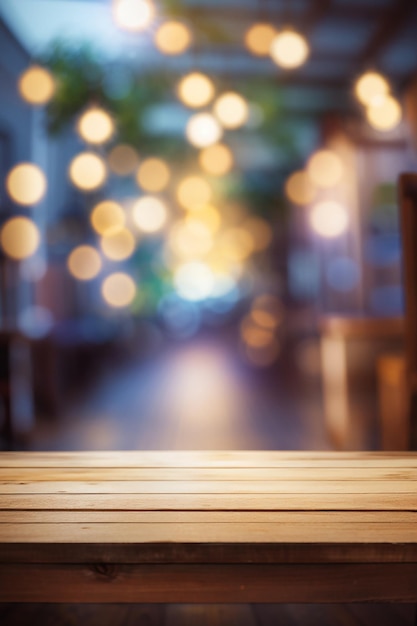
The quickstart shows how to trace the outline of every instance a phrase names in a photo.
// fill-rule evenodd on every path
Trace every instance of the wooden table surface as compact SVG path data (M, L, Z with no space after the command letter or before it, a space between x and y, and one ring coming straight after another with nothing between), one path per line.
M148 452L0 453L0 601L7 602L337 602L379 600L411 602L417 599L417 453L331 453L258 451L254 452Z

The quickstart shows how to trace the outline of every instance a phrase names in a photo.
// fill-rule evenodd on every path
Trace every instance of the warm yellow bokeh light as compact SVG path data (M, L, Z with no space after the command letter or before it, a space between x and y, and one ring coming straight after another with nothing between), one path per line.
M14 217L5 222L0 233L0 238L2 247L5 254L15 260L23 260L33 255L39 247L41 237L38 229L35 223L30 219L23 217Z
M115 128L113 120L107 111L98 107L93 107L82 114L77 125L77 132L83 140L89 143L97 145L107 142L112 136L114 134Z
M316 190L306 171L296 171L287 180L285 184L285 192L290 201L296 204L302 205L306 205L312 202L316 194Z
M242 340L250 347L258 348L268 346L273 341L274 337L273 330L268 328L260 328L253 320L252 316L249 316L243 320L240 329Z
M328 200L318 203L313 206L310 215L310 223L314 231L321 236L327 238L331 238L336 237L342 234L347 230L349 223L349 217L345 208L337 202Z
M181 181L177 189L177 200L182 207L192 211L200 209L210 202L212 195L212 189L209 183L203 178L196 176L189 176Z
M223 126L228 129L235 129L240 127L247 122L249 115L249 107L247 102L240 94L233 92L228 92L221 95L216 101L214 105L214 112L217 118Z
M342 180L344 171L342 162L338 155L331 151L323 149L318 151L311 156L307 164L307 172L312 182L317 186L321 188L330 188L335 186Z
M123 308L131 304L135 297L136 293L136 284L130 276L122 272L118 272L109 275L103 282L101 291L104 299L110 306L117 308Z
M213 99L215 91L213 83L209 77L199 72L193 72L184 77L179 83L177 92L180 100L186 105L193 108L198 108L206 105Z
M196 259L204 256L209 252L213 245L212 232L203 221L192 218L188 218L178 223L172 228L169 238L169 244L172 251L181 258L186 259Z
M399 125L402 116L401 107L397 100L390 96L381 96L372 100L372 104L368 107L366 113L369 124L374 128L381 131L388 131L393 129Z
M28 69L20 76L18 84L19 93L25 101L33 105L43 105L49 102L54 95L56 86L55 81L51 73L46 69L40 66L35 65Z
M146 191L155 192L159 192L166 188L169 182L171 175L170 169L166 162L161 159L152 157L144 160L139 167L136 178L139 186Z
M113 14L116 24L123 29L132 32L137 32L145 29L152 21L154 14L154 8L150 1L146 0L113 0Z
M125 224L125 213L122 207L114 201L110 200L105 200L96 205L93 210L90 217L91 223L95 231L102 236L109 236L115 234L119 231L122 230Z
M150 196L144 196L135 202L132 209L132 215L135 225L142 231L146 233L153 233L159 231L165 224L167 220L168 214L167 208L164 202L158 198Z
M165 54L170 55L177 55L185 52L192 42L192 36L188 27L181 22L175 21L169 21L161 25L157 31L155 37L155 43L158 49Z
M271 226L263 219L259 217L251 217L244 221L244 226L248 232L250 232L252 239L255 252L263 250L269 246L272 241L273 236L273 232Z
M265 329L273 330L277 327L279 323L279 319L270 312L266 310L256 308L251 311L251 317L254 323L258 326Z
M47 186L47 180L42 170L37 166L31 163L20 163L10 171L6 179L6 189L13 201L21 205L28 206L36 204L42 199L46 192Z
M92 152L84 152L77 155L71 162L69 169L69 176L72 182L75 186L83 191L89 192L98 189L104 185L107 177L107 171L105 163L101 157Z
M388 81L380 74L375 72L365 72L357 81L355 85L355 95L362 104L369 105L375 97L388 95L389 87Z
M254 250L254 241L251 233L242 227L237 227L235 228L230 228L222 233L218 244L221 255L225 258L231 261L242 261L252 254Z
M186 127L186 136L190 144L198 148L204 148L216 143L221 139L223 132L221 126L213 115L209 113L200 113L192 116L189 120Z
M273 39L270 50L271 57L276 64L284 68L289 69L295 68L301 66L306 60L309 54L309 48L305 38L296 32L287 30L280 33Z
M133 253L135 249L135 239L130 231L124 228L113 234L103 236L101 240L101 248L105 256L110 259L116 261L124 260L130 257Z
M137 169L139 162L139 156L136 150L131 146L127 144L117 144L110 152L108 156L108 162L111 170L119 176L127 176L133 173Z
M268 56L269 54L272 42L276 35L276 31L274 27L267 23L256 23L251 26L245 35L245 44L248 50L255 55L260 56Z
M221 216L218 210L214 207L210 205L205 205L202 207L197 207L197 213L195 214L199 221L205 224L209 230L213 233L217 232L221 224Z
M73 276L79 280L87 281L96 277L101 270L102 264L100 256L98 252L94 247L87 245L82 245L75 248L70 254L67 261L67 265L68 269Z
M233 154L229 147L223 144L218 143L203 149L199 155L199 163L202 169L209 174L216 176L224 175L232 169L234 162Z

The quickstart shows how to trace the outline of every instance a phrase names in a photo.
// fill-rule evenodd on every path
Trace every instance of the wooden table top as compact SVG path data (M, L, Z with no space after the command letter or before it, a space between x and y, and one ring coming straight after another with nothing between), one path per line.
M230 559L234 561L306 558L329 558L342 545L354 548L339 558L350 560L360 553L365 560L380 559L410 559L417 562L417 454L409 453L255 452L126 452L0 453L0 560L31 559L67 559L84 562L104 551L113 551L120 562L141 559L145 561L204 559Z

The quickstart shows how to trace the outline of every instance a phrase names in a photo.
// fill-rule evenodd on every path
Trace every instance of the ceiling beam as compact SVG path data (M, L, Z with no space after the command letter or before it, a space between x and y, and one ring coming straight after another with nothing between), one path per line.
M416 0L397 0L394 4L383 12L378 26L359 55L358 62L363 65L375 63L380 55L397 36L410 17L417 8Z

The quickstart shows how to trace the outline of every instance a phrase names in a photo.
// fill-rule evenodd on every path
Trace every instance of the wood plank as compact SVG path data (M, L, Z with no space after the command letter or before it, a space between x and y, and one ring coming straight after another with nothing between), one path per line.
M385 494L368 493L328 493L320 494L308 493L296 494L292 493L278 494L192 494L188 493L180 494L55 494L6 494L1 497L0 508L7 510L13 509L98 510L229 510L361 510L369 511L376 510L392 511L397 510L417 511L417 493Z
M42 482L0 482L0 495L42 494L54 494L58 496L65 494L127 494L232 494L233 498L237 494L369 494L417 494L417 481L394 481L337 481L324 479L320 481L294 481L279 480L257 481L111 481L90 481L80 482L76 481Z
M124 511L104 510L89 511L81 510L0 510L0 522L13 523L118 523L166 523L177 524L186 523L201 524L224 523L234 524L239 523L296 524L303 523L307 525L314 524L335 524L348 522L358 524L417 524L417 512L405 511L290 511L283 510L279 511L158 511L128 510Z
M91 567L76 565L18 565L10 564L0 565L0 602L34 602L49 601L53 597L55 602L134 602L204 603L331 602L365 602L382 600L392 602L415 602L417 598L417 564L336 564L314 565L308 564L280 565L233 564L213 565L133 565L99 564Z
M308 526L302 522L295 524L272 524L246 523L206 524L184 523L180 524L164 523L99 523L89 524L85 522L60 524L40 523L36 524L2 523L0 527L0 542L5 543L156 543L232 543L252 544L261 543L342 543L346 544L353 543L379 542L388 543L417 543L417 524L353 524L348 519L345 523L313 525Z
M130 467L293 467L366 467L405 467L417 468L417 453L362 452L301 452L255 451L235 452L187 451L183 452L124 451L120 452L65 452L53 453L31 452L0 452L0 467Z
M341 467L335 466L330 472L328 467L315 467L313 463L310 468L302 467L260 467L196 468L138 468L134 467L118 468L82 468L70 467L32 468L28 467L20 468L0 468L0 479L5 482L56 481L119 481L134 480L165 481L188 480L192 481L209 480L244 480L248 481L269 480L326 480L330 481L359 480L417 480L417 467L383 467L365 466Z

